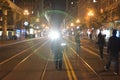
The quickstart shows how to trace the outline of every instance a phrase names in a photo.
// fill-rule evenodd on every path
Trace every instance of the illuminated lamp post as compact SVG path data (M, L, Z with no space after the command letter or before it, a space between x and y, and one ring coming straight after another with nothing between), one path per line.
M74 29L73 29L75 25L73 22L69 25L71 26L71 31L70 29L71 33L69 34L74 35Z
M23 14L28 16L29 14L28 10L24 10L24 13Z
M76 23L80 23L80 20L78 19L77 18Z
M77 26L76 24L76 27L78 31L80 28L80 23L79 25L80 21L78 18L76 21Z
M23 14L25 17L24 24L23 22L26 32L25 30L26 34L25 32L26 36L24 37L27 37L29 33L29 24L28 20L29 12L26 8L23 13Z
M93 26L92 25L92 19L91 21L92 17L93 15L94 17L94 15L93 11L90 10L88 14L88 15L90 18L90 26ZM92 39L93 30L92 27L89 28L91 28L91 32L89 36L90 36L90 39Z
M74 23L71 23L70 26L73 27L74 25Z
M92 20L91 22L92 16L94 16L93 10L92 12L91 9L88 13L88 15L90 18L90 26L91 24Z

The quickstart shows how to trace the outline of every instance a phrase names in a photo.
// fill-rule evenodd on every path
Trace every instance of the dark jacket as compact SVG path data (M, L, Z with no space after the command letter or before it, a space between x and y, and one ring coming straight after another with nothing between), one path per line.
M106 42L105 41L105 36L100 33L98 36L98 45L105 46Z
M115 36L112 36L109 38L107 50L108 54L110 50L110 52L118 53L120 50L120 39Z
M75 37L75 41L76 43L80 43L80 35L78 33Z

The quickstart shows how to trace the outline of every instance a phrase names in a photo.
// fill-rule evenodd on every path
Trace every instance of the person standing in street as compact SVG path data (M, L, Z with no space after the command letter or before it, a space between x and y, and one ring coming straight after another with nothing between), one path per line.
M105 37L106 36L102 35L101 31L98 35L98 43L100 55L100 58L103 59L103 53L104 47L106 43L105 41Z
M111 63L111 62L113 58L115 62L114 67L114 74L117 75L119 74L119 59L120 45L120 40L117 36L116 38L117 31L115 28L112 33L112 35L109 39L107 48L107 52L109 56L109 57L108 61L104 67L106 71L109 70Z
M62 70L62 66L63 52L63 46L61 46L63 40L61 36L57 39L52 41L51 46L52 51L54 55L55 67L56 69L61 70Z
M78 32L75 36L76 48L76 52L79 53L80 47L80 33Z

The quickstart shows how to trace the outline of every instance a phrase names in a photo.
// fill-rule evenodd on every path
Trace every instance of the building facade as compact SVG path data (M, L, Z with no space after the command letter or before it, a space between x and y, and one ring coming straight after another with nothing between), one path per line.
M115 28L119 28L120 26L120 0L104 0L100 1L101 6L100 4L101 10L101 14L105 17L107 25L107 27Z
M0 38L5 39L11 39L14 34L15 36L16 32L16 30L15 32L16 28L16 21L17 23L20 19L21 20L23 10L17 6L9 0L3 0L5 1L0 1Z

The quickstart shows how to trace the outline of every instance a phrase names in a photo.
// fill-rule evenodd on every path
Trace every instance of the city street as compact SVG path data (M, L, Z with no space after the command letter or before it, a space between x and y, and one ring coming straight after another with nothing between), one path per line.
M120 66L119 62L120 62L119 56L120 50L120 0L0 0L0 80L120 80L120 69L119 71Z
M0 47L0 80L119 80L120 78L120 76L115 76L113 73L113 67L111 67L111 70L105 73L104 66L107 60L107 58L106 49L104 53L104 60L101 60L99 56L99 51L97 46L94 41L87 39L82 39L81 41L81 45L80 52L78 53L76 53L75 48L75 44L74 39L72 40L66 38L67 46L68 47L64 50L63 59L63 66L62 70L57 70L55 67L53 56L54 58L54 56L51 50L50 43L49 39L45 38L39 38L35 39L32 39L19 42L18 42L15 44L14 44L3 46Z

